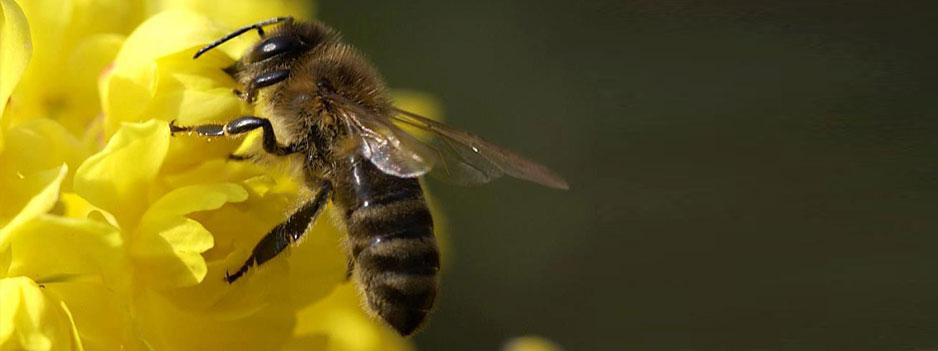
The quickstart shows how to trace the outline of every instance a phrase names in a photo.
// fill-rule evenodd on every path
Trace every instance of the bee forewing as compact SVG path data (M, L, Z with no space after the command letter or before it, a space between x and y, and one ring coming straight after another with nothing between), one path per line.
M440 153L442 165L438 165L431 175L437 174L459 183L483 183L499 177L504 174L520 179L529 181L553 188L566 190L570 187L563 178L543 165L525 158L504 147L484 140L473 134L415 114L404 110L396 109L398 113L391 118L395 122L428 131L422 141Z
M340 114L347 119L352 129L362 139L361 154L382 171L388 174L400 177L415 177L424 175L433 170L430 175L445 181L462 185L471 185L485 183L505 175L559 189L569 189L568 185L564 179L543 165L525 158L508 149L482 139L475 135L400 109L393 109L394 113L387 117L369 110L338 94L328 94L340 109ZM412 128L421 132L410 134L402 128Z
M384 173L405 178L419 177L429 172L437 161L435 152L410 135L377 114L362 107L336 94L333 98L342 104L337 104L340 116L345 118L351 128L361 139L360 152L363 157L369 160Z

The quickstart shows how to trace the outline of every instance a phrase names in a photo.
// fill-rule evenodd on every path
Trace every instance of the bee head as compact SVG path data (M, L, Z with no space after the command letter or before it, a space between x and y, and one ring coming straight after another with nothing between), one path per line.
M325 43L338 40L338 35L334 30L318 22L298 22L288 21L276 27L259 41L241 58L245 64L250 64L271 61L275 62L293 58L316 48Z

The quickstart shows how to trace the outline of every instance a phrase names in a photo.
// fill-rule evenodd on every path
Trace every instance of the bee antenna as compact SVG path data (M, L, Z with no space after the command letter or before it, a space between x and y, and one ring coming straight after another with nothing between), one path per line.
M265 35L262 27L265 26L275 24L282 22L292 22L293 18L292 16L287 16L283 17L278 17L258 22L254 24L240 28L202 48L193 56L194 60L206 52L224 43L249 31L256 29L261 37Z

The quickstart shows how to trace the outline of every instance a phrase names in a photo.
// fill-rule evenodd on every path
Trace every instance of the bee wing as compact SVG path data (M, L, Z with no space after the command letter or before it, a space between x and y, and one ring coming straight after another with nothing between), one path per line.
M445 181L465 185L485 183L506 174L513 177L530 181L553 188L568 189L568 185L564 179L541 164L529 160L505 148L483 140L475 135L397 108L389 118L368 109L355 102L335 93L325 93L334 103L337 112L349 122L350 128L362 139L360 154L385 173L400 177L415 177L427 174Z
M476 184L488 182L505 174L520 179L559 189L569 189L568 184L563 178L543 165L523 157L506 148L484 140L474 134L451 127L444 124L401 109L394 109L397 113L390 117L393 123L416 130L413 135L437 152L438 165L430 175L460 184Z
M369 111L357 104L337 96L333 98L342 102L337 109L338 113L347 120L350 127L361 139L360 152L363 157L369 160L384 173L400 177L409 178L421 176L429 172L437 161L435 157L436 153L409 134L403 131L376 112Z

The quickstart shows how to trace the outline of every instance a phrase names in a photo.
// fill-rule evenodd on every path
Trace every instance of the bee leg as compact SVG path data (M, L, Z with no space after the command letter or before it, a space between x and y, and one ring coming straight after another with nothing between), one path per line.
M248 103L252 103L256 101L257 91L262 88L267 87L280 82L288 78L290 74L290 70L278 70L257 76L244 86L244 90L240 92L240 97Z
M183 132L196 132L198 135L207 137L236 135L248 132L261 127L263 131L263 140L262 145L265 152L280 156L291 154L297 151L295 145L281 145L277 140L269 120L263 118L252 116L243 116L230 121L224 125L216 124L209 124L194 126L177 126L174 120L170 122L170 130L171 134Z
M251 116L243 116L228 122L225 126L225 133L229 135L235 135L245 133L258 128L262 128L263 132L263 138L262 145L265 152L280 156L287 155L296 152L296 148L292 145L285 146L280 144L276 139L271 123L268 119Z
M232 274L226 273L225 281L232 283L243 275L252 265L260 265L275 257L292 243L297 241L306 231L309 226L321 211L326 203L331 190L330 182L324 182L319 191L313 199L305 203L285 221L279 224L266 234L255 247L251 255L239 269Z
M224 136L224 126L219 124L208 124L196 126L177 126L175 123L175 119L169 123L171 135L175 135L175 133L187 132L194 132L201 136L211 137L216 136Z
M248 155L236 154L232 153L227 156L228 161L248 161L252 159L253 157L252 155Z

